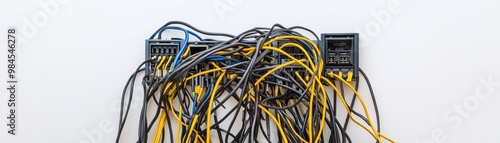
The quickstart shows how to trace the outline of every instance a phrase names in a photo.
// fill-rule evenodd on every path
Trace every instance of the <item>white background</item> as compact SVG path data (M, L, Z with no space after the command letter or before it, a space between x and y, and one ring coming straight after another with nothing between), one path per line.
M144 1L85 1L71 0L9 1L3 0L0 4L0 31L3 31L0 49L1 69L0 87L6 87L7 68L6 63L6 29L10 26L22 27L31 26L31 32L23 31L18 35L25 38L18 48L18 124L16 137L7 133L6 119L7 111L7 90L1 89L0 106L1 124L0 142L5 143L57 142L61 143L114 142L118 118L116 105L127 78L144 58L144 42L158 27L171 20L182 20L204 30L237 33L258 26L270 26L276 22L288 26L300 25L311 29L318 33L327 32L359 32L367 35L361 38L360 65L370 77L376 93L382 120L382 132L401 143L462 143L481 142L488 143L499 142L500 96L500 55L500 2L492 0L477 1L395 0L308 1L288 0L269 1L261 0L192 0L180 1L166 0ZM372 141L366 133L354 140L360 142ZM390 18L382 16L382 21L378 20L380 13L388 13ZM396 4L397 11L391 11L391 4ZM136 135L135 131L129 131L128 135ZM491 95L486 97L478 96L483 94ZM47 11L47 3L52 4ZM217 11L221 7L227 11Z

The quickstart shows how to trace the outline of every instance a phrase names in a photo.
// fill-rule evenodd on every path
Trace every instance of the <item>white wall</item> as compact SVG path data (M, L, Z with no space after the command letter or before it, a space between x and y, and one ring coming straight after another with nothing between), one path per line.
M22 30L19 34L25 40L18 47L18 57L17 136L7 134L6 118L7 112L7 90L1 89L0 111L2 127L0 142L11 143L24 142L114 142L118 118L116 104L126 80L144 57L144 42L158 27L171 20L183 20L204 30L237 33L256 26L270 26L276 22L286 26L301 25L320 33L325 32L360 32L366 35L361 37L360 65L369 75L378 99L382 122L382 132L401 143L448 143L499 142L498 132L500 115L499 109L500 93L500 39L500 15L499 2L491 0L480 1L392 0L315 1L281 0L276 1L254 0L192 0L116 1L41 0L37 1L0 1L0 31L5 36L7 27L15 26ZM0 75L5 75L0 82L0 87L6 87L6 37L2 36L0 51L0 70ZM358 142L372 141L367 135L354 139ZM214 5L227 9L219 12ZM135 135L135 131L131 130L126 134ZM361 91L366 93L366 87Z

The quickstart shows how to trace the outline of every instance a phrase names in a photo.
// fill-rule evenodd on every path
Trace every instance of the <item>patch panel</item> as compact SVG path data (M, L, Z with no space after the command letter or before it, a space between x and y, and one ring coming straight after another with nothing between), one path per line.
M179 40L146 40L146 54L145 59L149 59L156 56L156 57L167 56L167 60L170 56L175 56L179 50L179 49L181 45L181 41ZM192 42L188 42L188 47L191 49L188 51L190 55L206 50L218 44L218 42L216 41L196 41ZM154 63L147 63L146 66L146 73L148 74L152 74L154 68L156 68L156 63L152 62Z
M151 58L152 57L156 57L158 58L162 56L167 56L168 59L171 56L175 56L179 50L181 43L181 41L175 40L146 40L146 51L145 56L146 60ZM147 76L148 74L148 80L153 73L155 67L156 69L156 62L147 62L145 70Z
M305 53L300 49L294 46L286 46L282 48L283 51L289 54L293 57L297 59L305 59L306 57ZM296 72L296 71L302 76L306 75L307 71L301 66L297 63L295 63L291 65L284 68L285 71L295 77L296 76L294 72ZM288 57L275 51L274 50L273 55L275 58L276 64L283 64L288 62L292 59ZM273 46L278 48L282 47L283 44L292 42L301 45L302 47L306 47L305 45L295 40L296 41L286 40L280 40L273 42Z
M188 49L189 55L187 56L193 55L198 53L209 49L220 43L219 41L191 41L193 42L188 42ZM208 83L209 82L205 80L210 76L215 76L211 74L207 74L209 75L197 77L192 79L190 83L189 81L188 84L193 85L207 85ZM190 73L195 73L200 72L213 68L212 66L207 63L205 64L198 64L194 66L190 69Z
M350 80L355 79L355 77L358 77L358 49L359 51L358 42L359 44L358 37L358 33L325 33L321 35L321 45L324 55L325 67L325 71L323 74L327 77L329 73L333 73L341 75L343 79Z

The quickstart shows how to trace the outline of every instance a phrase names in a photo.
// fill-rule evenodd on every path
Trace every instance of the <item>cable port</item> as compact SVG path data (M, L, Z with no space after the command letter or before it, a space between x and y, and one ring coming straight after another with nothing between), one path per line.
M330 71L337 74L346 75L351 72L354 78L358 76L358 48L359 50L358 43L358 33L327 33L321 35L321 47L324 52L325 69L324 75L326 76ZM347 79L347 76L342 78Z

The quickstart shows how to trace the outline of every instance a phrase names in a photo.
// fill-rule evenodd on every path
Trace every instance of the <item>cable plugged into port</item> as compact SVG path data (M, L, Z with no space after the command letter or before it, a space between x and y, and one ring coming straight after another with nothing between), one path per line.
M308 52L307 49L313 49L310 47L312 46L307 43L303 41L299 40L291 40L286 39L282 40L278 40L274 42L273 41L273 46L281 49L293 57L297 59L306 59L306 55L305 52ZM304 76L308 75L308 73L305 68L304 68L297 63L295 63L291 65L284 68L284 72L288 73L294 77L299 76ZM292 59L282 54L278 54L277 52L274 52L274 55L277 55L277 60L276 64L283 64L292 61ZM302 49L296 46L305 47L309 47L307 48L302 48ZM312 61L307 61L310 62L314 62ZM283 45L286 44L288 45ZM307 51L302 51L305 50Z
M328 73L332 72L339 75L342 75L342 78L346 79L355 79L358 75L358 51L359 49L358 44L359 42L358 37L358 33L326 33L321 35L321 46L324 52L325 70L324 75L328 77Z
M173 58L178 53L181 42L182 41L174 40L157 40L150 39L146 40L146 57L145 55L146 60L155 57L159 60L164 59L164 61L167 59ZM152 76L154 76L155 68L157 68L159 63L157 62L147 62L145 70L147 77L148 84L150 82ZM166 67L167 69L171 67Z

